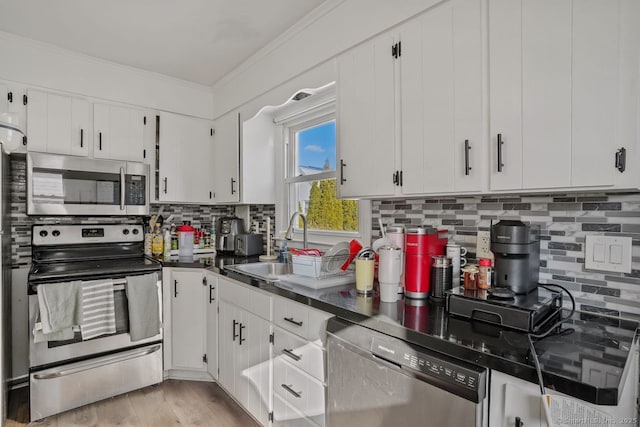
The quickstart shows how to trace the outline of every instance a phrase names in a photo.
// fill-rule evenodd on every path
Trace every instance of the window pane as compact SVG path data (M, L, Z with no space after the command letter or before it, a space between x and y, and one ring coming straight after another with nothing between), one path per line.
M336 170L336 141L335 120L296 132L296 167L295 176L302 176Z
M357 200L342 200L336 199L336 178L333 179L312 181L295 184L296 204L293 210L301 211L306 215L309 229L318 230L326 230L358 232L358 204ZM298 225L298 228L302 228L301 220Z

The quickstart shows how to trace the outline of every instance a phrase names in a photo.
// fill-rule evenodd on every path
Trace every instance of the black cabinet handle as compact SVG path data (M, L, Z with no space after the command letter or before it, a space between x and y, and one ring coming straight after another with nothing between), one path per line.
M301 398L301 392L297 392L292 389L291 386L289 386L285 384L281 384L282 387L288 392L297 398Z
M83 148L83 130L81 127L80 132L80 147Z
M399 174L399 186L403 187L403 171L400 171Z
M236 181L232 176L231 181L231 194L233 195L236 191L234 187L234 185Z
M304 324L303 323L302 321L295 321L292 316L291 318L284 317L283 319L288 322L297 326L300 327Z
M626 149L623 147L616 151L615 158L615 166L617 170L621 173L625 172L626 166Z
M294 350L284 349L283 348L282 353L286 355L292 359L296 361L300 361L302 357L292 352Z
M102 134L103 133L99 132L99 149L101 152L102 148Z
M232 340L235 341L237 337L238 339L238 334L236 332L236 327L239 323L234 318L233 323L233 329Z
M178 293L177 288L178 284L177 280L174 280L174 298L177 297Z
M343 185L347 180L348 179L344 178L344 167L348 165L341 159L340 162L340 185Z
M515 417L515 427L523 427L524 425L524 421L523 423L520 417Z
M13 94L11 91L7 93L7 98L10 104L11 103L13 102Z
M497 171L502 173L504 165L502 157L502 146L504 142L502 138L502 134L498 133L500 134L497 134Z
M163 190L166 195L167 192L167 187L168 179L166 176L163 181L164 181L164 190Z
M213 292L215 289L215 287L211 285L209 285L209 303L211 304L216 299L213 296Z
M239 345L242 345L243 342L246 341L246 338L243 338L242 334L243 330L246 326L241 323L240 322L239 335Z
M469 140L465 140L465 174L466 176L470 175L470 172L472 168L470 165L469 151L471 150L471 146L470 145Z
M399 172L397 171L395 171L392 176L392 183L397 186L398 184L399 186Z

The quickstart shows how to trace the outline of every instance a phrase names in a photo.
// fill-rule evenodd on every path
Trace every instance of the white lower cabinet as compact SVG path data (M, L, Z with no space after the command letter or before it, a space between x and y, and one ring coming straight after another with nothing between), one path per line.
M219 335L218 342L219 374L218 379L221 385L258 421L264 425L268 425L271 405L270 381L271 369L271 324L269 320L247 311L261 300L269 310L265 310L270 316L270 297L219 276L218 280L219 292Z
M205 293L206 315L206 357L207 371L213 379L218 379L218 295L218 277L212 273L207 272L205 275Z

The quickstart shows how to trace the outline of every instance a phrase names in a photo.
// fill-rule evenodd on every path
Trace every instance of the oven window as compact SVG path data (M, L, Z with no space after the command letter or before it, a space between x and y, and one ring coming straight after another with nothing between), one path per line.
M120 205L120 175L115 173L103 173L87 171L53 170L33 168L32 191L34 202L47 203L72 204L107 205Z
M120 290L114 291L114 301L116 325L116 333L114 334L100 336L92 339L99 339L103 337L127 333L129 332L129 322L128 307L126 295L126 291L124 289ZM76 332L74 337L72 340L60 341L48 341L48 348L52 348L77 343L83 341L80 332Z

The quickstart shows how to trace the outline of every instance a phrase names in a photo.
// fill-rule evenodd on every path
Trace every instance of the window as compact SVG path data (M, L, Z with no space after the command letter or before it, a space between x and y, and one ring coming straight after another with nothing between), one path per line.
M309 239L314 244L333 244L337 242L357 238L363 242L368 241L370 225L369 202L354 200L344 200L336 198L337 180L337 162L335 100L333 95L328 103L325 98L314 95L297 104L288 106L286 119L279 121L276 115L276 123L280 123L282 127L284 157L282 198L276 210L279 215L280 229L286 229L289 219L294 212L300 212L306 215ZM297 240L301 240L302 220L300 219L295 226ZM314 98L318 105L313 106Z

